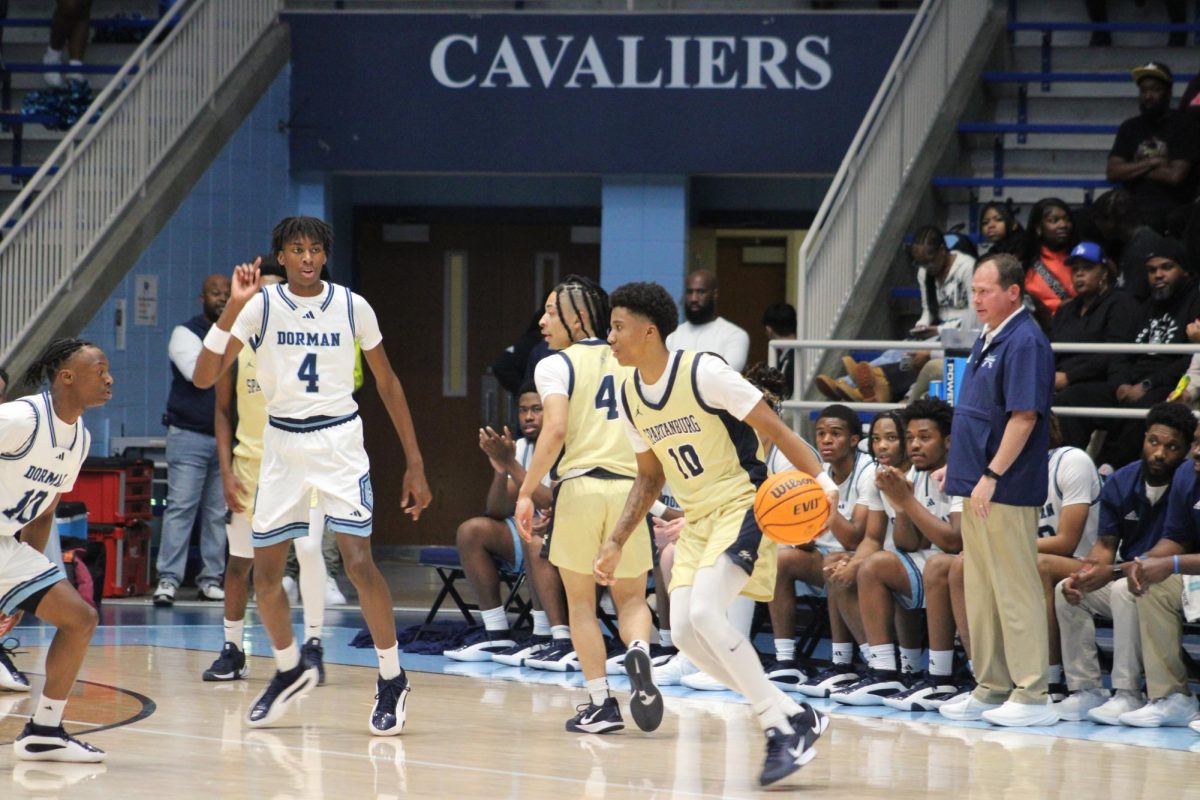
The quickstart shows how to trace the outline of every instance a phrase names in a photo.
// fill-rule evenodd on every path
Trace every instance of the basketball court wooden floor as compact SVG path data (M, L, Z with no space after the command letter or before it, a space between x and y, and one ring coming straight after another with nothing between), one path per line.
M8 746L30 713L30 695L0 692L0 798L372 798L729 798L762 796L755 782L762 760L762 739L748 707L731 694L670 689L664 726L649 735L633 729L603 738L566 734L562 725L584 698L576 677L454 664L440 657L404 655L413 684L403 736L374 738L365 730L374 687L374 653L347 647L359 624L354 614L333 614L326 636L328 679L273 729L249 730L240 720L273 668L260 627L251 629L251 677L232 684L205 684L198 678L221 642L220 609L141 612L144 623L102 626L67 709L68 727L110 753L103 766L15 763ZM1075 724L1023 734L974 724L942 724L937 716L837 708L815 760L774 791L810 798L1070 798L1074 800L1199 797L1200 738L1186 729L1142 732ZM48 630L23 625L16 630L23 645L16 659L39 688ZM1085 726L1092 740L1075 738Z

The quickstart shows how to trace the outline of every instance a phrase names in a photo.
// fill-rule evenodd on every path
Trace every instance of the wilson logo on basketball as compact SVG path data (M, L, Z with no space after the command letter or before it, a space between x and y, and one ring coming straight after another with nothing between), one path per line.
M827 528L830 506L825 493L811 476L797 470L789 470L772 476L760 486L755 496L754 515L759 527L765 535L780 544L803 544L813 540Z
M797 488L805 485L815 483L810 479L803 479L789 478L784 482L775 484L770 490L771 497L777 499L782 497L788 494Z

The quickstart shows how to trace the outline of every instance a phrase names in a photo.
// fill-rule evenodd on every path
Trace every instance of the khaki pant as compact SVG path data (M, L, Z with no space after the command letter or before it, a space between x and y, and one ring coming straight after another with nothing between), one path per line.
M962 514L965 592L974 667L978 684L973 696L979 701L993 704L1011 700L1021 703L1042 705L1047 702L1048 668L1048 635L1042 586L1037 567L1036 539L1038 508L991 503L987 519L977 517L968 498Z
M1148 693L1151 700L1160 699L1174 693L1191 694L1182 648L1182 600L1183 578L1178 575L1170 575L1163 581L1150 587L1145 595L1137 600L1141 644L1145 669Z
M1056 615L1059 622L1064 673L1068 687L1071 691L1102 688L1093 614L1113 620L1113 662L1111 681L1113 689L1140 692L1142 651L1139 627L1139 601L1129 592L1127 581L1122 578L1086 595L1078 606L1069 605L1061 591L1062 582L1056 586L1054 594Z

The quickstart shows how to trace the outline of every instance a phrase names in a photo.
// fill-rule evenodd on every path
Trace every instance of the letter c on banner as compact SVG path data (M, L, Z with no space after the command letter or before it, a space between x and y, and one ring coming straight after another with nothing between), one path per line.
M430 60L430 67L435 80L445 87L455 89L468 87L475 83L477 77L473 74L465 80L455 81L448 75L446 61L447 52L452 45L460 42L468 45L473 53L478 53L478 42L477 37L460 34L454 34L445 37L438 41L431 53Z

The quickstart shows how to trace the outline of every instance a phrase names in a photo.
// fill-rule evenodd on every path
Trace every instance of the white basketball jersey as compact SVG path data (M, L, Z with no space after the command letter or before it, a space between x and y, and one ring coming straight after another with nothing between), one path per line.
M0 535L11 536L38 517L53 501L56 495L72 489L88 451L90 439L81 418L73 425L56 422L49 393L44 393L3 404L0 424L20 425L31 431L27 439L14 451L0 454Z
M1098 502L1101 486L1100 476L1093 462L1084 450L1073 447L1059 447L1049 453L1049 483L1047 499L1040 511L1038 537L1042 538L1056 535L1062 506L1086 503L1090 506L1085 527L1073 556L1078 559L1086 556L1096 542L1098 529Z
M265 287L246 306L238 317L231 331L240 341L256 349L257 375L271 417L296 420L314 417L335 417L349 415L357 411L357 403L353 400L356 338L365 339L363 330L356 330L356 309L370 308L346 287L325 283L325 291L314 297L297 297L282 284ZM376 341L363 341L363 349L369 349L378 344L377 324L373 314L361 321L374 327Z

